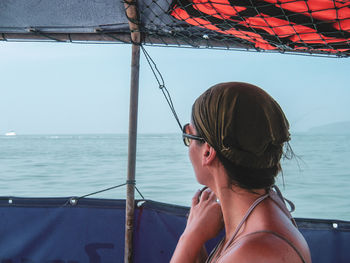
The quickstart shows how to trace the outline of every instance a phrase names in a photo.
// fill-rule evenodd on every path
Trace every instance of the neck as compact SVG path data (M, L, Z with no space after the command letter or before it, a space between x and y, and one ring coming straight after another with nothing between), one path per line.
M226 181L227 176L223 176L222 172L226 175L225 171L221 171L220 175L215 178L223 178L226 180L215 180L215 184L212 188L220 201L221 206L225 225L226 237L226 241L231 238L237 227L247 212L249 208L254 202L258 198L267 192L263 189L259 189L252 192L241 188L237 186L231 185Z

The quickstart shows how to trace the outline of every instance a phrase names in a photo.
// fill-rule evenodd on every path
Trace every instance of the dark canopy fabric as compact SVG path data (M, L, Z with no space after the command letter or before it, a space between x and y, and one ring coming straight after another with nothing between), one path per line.
M123 262L124 248L125 200L91 199L81 199L74 205L66 198L16 198L2 197L0 201L0 263L7 263L76 263L81 262L100 263ZM178 206L150 201L136 201L134 244L134 262L169 262L174 249L186 223L187 207ZM322 263L336 262L341 263L349 263L350 253L348 246L350 239L350 222L336 220L296 219L299 227L309 244L311 250L313 262ZM207 243L207 249L211 249L221 236Z
M1 0L0 5L0 40L26 40L85 41L131 42L128 20L137 23L142 34L142 43L150 45L165 45L189 47L236 49L245 50L268 50L278 52L290 52L308 54L324 54L346 57L350 55L350 2L343 0L191 0L137 0L138 14L138 20L126 16L123 1L111 0L63 0L59 1L43 0Z
M125 10L122 1L108 0L99 1L87 0L62 0L58 1L44 0L2 0L0 3L0 29L2 33L27 33L31 29L36 29L48 33L95 33L96 28L100 26L108 27L116 31L128 31L129 27L127 18L125 15Z

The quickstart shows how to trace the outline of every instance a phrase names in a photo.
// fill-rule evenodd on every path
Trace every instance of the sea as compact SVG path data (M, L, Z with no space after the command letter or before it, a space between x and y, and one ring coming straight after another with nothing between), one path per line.
M126 189L127 159L128 138L126 134L76 134L72 135L32 135L0 136L0 196L33 197L60 197L83 196L88 195L93 198L125 199ZM304 132L292 134L291 146L295 155L291 160L285 159L282 162L283 173L278 176L277 184L285 197L292 201L296 206L294 217L350 220L350 134L317 134ZM188 149L182 142L181 134L139 134L137 146L136 186L144 198L160 202L186 206L190 206L192 195L203 186L197 183L188 155ZM141 199L140 193L136 192L136 199ZM113 189L101 192L100 191L109 188Z

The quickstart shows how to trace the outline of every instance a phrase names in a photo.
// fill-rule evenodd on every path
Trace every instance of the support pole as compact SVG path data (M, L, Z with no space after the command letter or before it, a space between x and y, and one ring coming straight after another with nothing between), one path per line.
M133 256L133 235L134 227L135 189L136 154L137 136L137 127L138 105L139 79L139 71L140 51L141 35L139 31L138 13L136 0L125 0L126 17L128 17L131 36L132 47L131 70L130 93L129 123L128 155L127 185L126 208L125 237L124 263L131 263Z
M132 246L133 244L134 208L135 202L134 194L135 190L134 184L135 182L136 155L137 133L137 126L138 104L139 78L139 66L140 50L140 46L132 44L132 49L131 77L130 103L129 120L129 132L128 155L127 189L126 210L125 239L125 246L124 263L132 263L133 248Z

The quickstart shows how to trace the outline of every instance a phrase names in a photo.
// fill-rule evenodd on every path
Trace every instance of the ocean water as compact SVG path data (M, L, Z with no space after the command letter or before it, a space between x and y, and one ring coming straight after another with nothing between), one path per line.
M82 196L100 190L125 183L127 162L127 135L21 135L17 136L0 136L0 196L39 197L53 197ZM291 145L297 157L291 160L282 160L283 176L279 176L277 182L285 197L293 201L297 207L293 215L299 217L350 220L350 135L319 135L307 133L292 134ZM142 134L138 136L136 177L137 187L146 199L188 206L195 191L201 187L196 181L188 156L188 149L182 144L181 134ZM90 196L98 198L125 198L126 188L125 186ZM140 197L136 192L136 199Z

